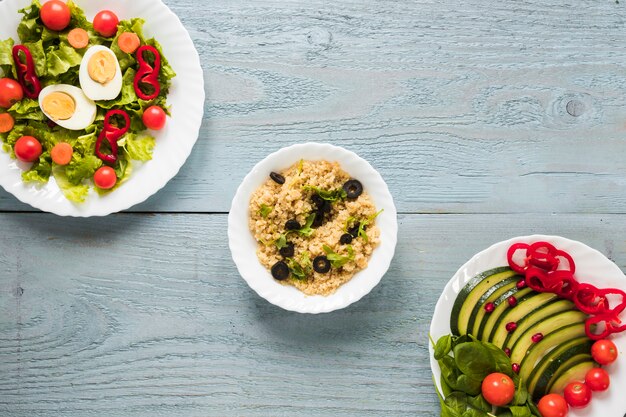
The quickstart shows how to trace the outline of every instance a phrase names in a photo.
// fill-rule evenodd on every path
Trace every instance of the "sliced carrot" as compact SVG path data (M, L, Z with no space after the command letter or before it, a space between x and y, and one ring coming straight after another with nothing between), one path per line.
M72 158L73 150L72 146L69 144L64 142L60 142L55 145L51 151L51 157L54 163L61 165L65 165L69 164Z
M86 47L89 43L89 36L88 32L81 28L73 28L68 34L68 41L73 48L77 49L81 49Z
M14 126L14 120L12 116L8 113L0 113L0 133L6 133L12 130Z
M140 45L140 40L137 34L130 32L123 32L118 38L118 45L120 49L124 52L129 54L133 53L137 50Z

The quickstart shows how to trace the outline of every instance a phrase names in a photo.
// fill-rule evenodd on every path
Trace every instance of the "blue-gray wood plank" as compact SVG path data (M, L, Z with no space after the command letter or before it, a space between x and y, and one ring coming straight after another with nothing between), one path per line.
M453 272L473 254L498 240L529 233L559 234L586 242L626 268L626 173L622 161L626 148L626 7L611 0L494 2L485 0L347 1L165 0L188 29L200 53L206 80L206 112L198 143L180 174L155 196L126 213L99 219L66 219L35 212L5 192L0 192L0 417L157 416L438 416L439 412L428 365L427 332L436 299ZM389 272L370 296L342 311L320 316L297 315L277 309L255 295L238 275L227 248L225 214L238 183L255 163L274 150L303 141L331 142L354 150L373 164L387 180L401 214L397 254Z

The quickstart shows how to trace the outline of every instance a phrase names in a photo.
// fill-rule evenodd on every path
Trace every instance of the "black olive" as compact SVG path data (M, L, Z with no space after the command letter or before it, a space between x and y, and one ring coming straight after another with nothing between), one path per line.
M349 244L352 242L353 238L353 237L350 233L346 233L340 236L340 243L343 244Z
M349 234L355 238L358 236L358 232L360 224L359 222L352 227L347 230L348 234Z
M315 216L313 221L311 227L316 228L321 227L324 222L324 213L319 211L317 211L316 213L315 211Z
M361 195L363 191L363 187L359 180L353 179L352 179L343 184L343 188L347 195L347 198L351 199L355 199Z
M325 200L321 206L319 206L319 209L325 213L330 213L332 206L330 202Z
M284 280L288 278L290 273L289 268L286 263L282 261L278 261L272 266L271 271L273 277L277 280Z
M270 174L270 178L277 183L281 185L285 183L285 177L280 174L275 172L271 172Z
M328 260L326 256L317 256L313 261L313 267L316 272L321 273L326 273L330 271L331 265L330 261Z
M298 230L302 227L296 219L291 219L287 221L285 225L286 230Z
M318 208L322 206L324 204L325 200L321 198L318 194L313 194L311 198L311 202Z
M295 252L294 245L294 244L290 242L285 246L279 250L280 255L286 258L293 257Z

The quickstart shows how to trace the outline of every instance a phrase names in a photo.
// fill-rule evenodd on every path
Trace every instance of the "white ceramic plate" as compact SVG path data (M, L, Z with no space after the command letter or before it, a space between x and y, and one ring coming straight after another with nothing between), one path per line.
M86 202L76 205L65 198L52 177L49 183L40 187L21 182L22 169L8 154L0 149L0 186L23 202L41 210L65 216L101 216L126 209L145 200L164 186L170 179L176 175L188 157L197 138L203 115L204 97L204 82L198 54L188 33L174 13L159 0L108 0L104 3L98 0L75 0L84 10L88 19L92 20L96 13L104 8L114 11L121 20L139 16L145 20L145 36L156 38L161 44L165 55L177 74L173 80L168 99L172 113L164 129L155 133L156 143L152 160L140 166L139 162L133 162L134 171L128 181L115 191L105 196L99 196L93 189ZM31 4L30 0L2 0L0 4L0 39L12 38L18 40L16 29L22 15L16 11Z
M581 282L587 282L599 287L608 287L619 288L626 291L626 278L620 269L612 262L598 251L579 242L556 236L533 235L515 238L497 243L477 254L459 269L446 286L436 305L430 329L430 334L435 341L440 337L450 333L450 316L453 304L461 288L473 277L479 273L500 266L508 265L506 254L509 247L514 243L519 242L530 243L538 241L547 241L556 247L569 253L574 259L576 266L576 278ZM626 334L614 335L613 340L616 344L620 354L617 361L607 368L611 378L611 387L604 393L595 393L589 406L581 410L570 409L569 417L580 417L623 416L626 412L626 397L621 392L626 385ZM439 392L441 392L440 377L440 369L433 356L433 349L429 343L430 361L431 367Z
M253 290L270 302L285 309L302 313L324 313L343 308L360 299L374 288L386 272L394 255L397 237L397 215L393 200L386 184L380 175L369 163L350 151L339 147L327 144L309 143L290 146L273 153L257 164L245 178L239 187L233 200L228 220L228 230L229 244L234 261L241 275ZM373 252L367 268L359 272L333 294L328 296L308 296L291 286L283 285L274 280L269 272L259 262L256 254L257 244L248 226L250 196L267 179L270 172L284 170L301 159L336 161L340 164L342 169L361 182L377 208L385 210L377 217L376 222L381 231L380 244Z

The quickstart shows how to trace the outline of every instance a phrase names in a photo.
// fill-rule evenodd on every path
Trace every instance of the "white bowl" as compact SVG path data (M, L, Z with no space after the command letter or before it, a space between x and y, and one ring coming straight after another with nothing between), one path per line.
M273 153L257 164L245 178L239 187L233 200L228 219L228 230L229 244L233 259L241 275L252 289L269 302L285 309L302 313L319 313L328 312L343 308L357 301L370 292L379 282L387 270L393 257L397 239L397 215L393 200L386 184L380 175L369 163L350 151L333 145L314 143L307 143L290 146ZM381 232L379 245L372 254L367 268L357 273L351 280L344 284L334 293L328 296L308 296L292 286L283 285L274 280L270 273L259 261L256 254L257 244L249 228L249 201L254 191L266 181L270 172L284 170L301 159L335 161L340 164L341 168L362 183L366 192L370 195L377 209L385 209L375 220Z
M188 33L176 15L160 0L109 0L105 2L93 0L74 0L85 12L87 19L92 20L96 13L105 8L114 11L120 19L139 17L145 19L144 32L147 38L154 37L160 42L165 56L177 74L173 81L166 101L171 107L171 116L163 130L149 132L157 139L152 160L142 164L133 160L133 171L127 182L112 193L101 196L92 189L85 203L76 204L66 199L52 176L48 183L42 186L25 183L21 179L22 165L0 149L0 186L20 200L36 208L59 215L80 217L101 216L127 209L134 205L142 202L165 186L167 182L177 174L189 155L197 139L204 111L204 87L203 74L198 54ZM11 37L18 42L17 27L22 16L16 11L31 4L31 0L2 0L0 4L0 39Z

